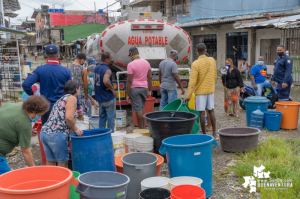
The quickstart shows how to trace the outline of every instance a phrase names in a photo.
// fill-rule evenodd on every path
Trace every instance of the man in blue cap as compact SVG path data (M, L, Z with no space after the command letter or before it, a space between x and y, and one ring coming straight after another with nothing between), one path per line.
M89 57L88 60L88 65L96 65L97 67L98 64L96 60L92 57Z
M41 95L45 97L50 103L50 110L41 117L43 125L47 121L50 114L52 108L56 101L60 99L64 94L64 85L68 80L72 80L72 76L70 72L67 68L63 67L58 59L58 49L56 45L52 44L46 46L45 53L48 58L46 64L40 66L35 69L31 74L31 75L26 78L22 85L25 92L29 95L33 95L34 93L31 86L37 82L41 83L40 84L40 91ZM83 121L82 109L77 101L77 108L78 118Z

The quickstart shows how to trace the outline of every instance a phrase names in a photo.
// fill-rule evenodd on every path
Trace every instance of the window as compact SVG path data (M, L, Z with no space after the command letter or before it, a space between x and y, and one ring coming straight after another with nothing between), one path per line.
M204 43L206 45L207 49L207 53L212 57L215 59L217 59L217 35L215 34L209 34L205 35L198 35L193 37L193 59L196 60L198 58L197 53L196 46L200 43Z
M64 35L64 29L61 29L60 31L60 35L61 41L64 41L65 40Z
M276 59L277 55L277 47L280 43L280 39L261 39L260 42L260 55L263 56L264 56L265 61L264 61L266 65L273 65Z

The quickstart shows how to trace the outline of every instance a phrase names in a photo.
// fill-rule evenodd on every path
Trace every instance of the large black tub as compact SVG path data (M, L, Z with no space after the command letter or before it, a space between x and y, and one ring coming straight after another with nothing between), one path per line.
M188 112L174 111L163 111L159 112L153 112L145 114L144 117L146 119L148 127L149 128L151 137L154 139L154 151L155 153L159 153L159 149L162 143L162 140L166 138L178 135L187 134L191 134L195 121L198 116L196 114Z
M261 132L260 130L256 128L246 127L234 127L230 128L224 128L219 130L218 133L220 135L220 139L222 150L228 152L243 152L248 151L254 149L256 149L258 145L258 137Z

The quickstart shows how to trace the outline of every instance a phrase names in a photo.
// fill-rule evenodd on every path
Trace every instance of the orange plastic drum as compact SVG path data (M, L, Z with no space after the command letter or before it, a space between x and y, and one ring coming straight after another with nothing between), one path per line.
M280 129L297 129L298 125L299 110L300 104L300 103L296 102L286 101L275 102L276 110L283 113L282 114Z
M122 163L121 158L125 155L127 154L122 154L124 155L121 155L115 158L115 161L117 172L122 173L123 173L123 161ZM152 154L158 157L158 160L156 166L156 176L159 176L162 164L164 161L164 157L157 154L151 153Z
M78 182L73 176L72 171L66 168L54 166L37 166L35 167L30 167L16 170L0 175L0 198L7 199L69 199L70 190L70 185L78 186Z

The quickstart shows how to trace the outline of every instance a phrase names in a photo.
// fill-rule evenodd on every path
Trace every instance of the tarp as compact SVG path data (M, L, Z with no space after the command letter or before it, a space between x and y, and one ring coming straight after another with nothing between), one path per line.
M23 31L18 30L14 29L12 29L2 26L0 26L0 31L7 32L9 32L17 34L21 34L25 35L34 36L34 34L25 32Z

